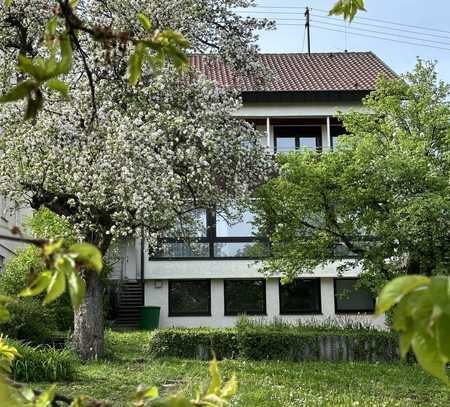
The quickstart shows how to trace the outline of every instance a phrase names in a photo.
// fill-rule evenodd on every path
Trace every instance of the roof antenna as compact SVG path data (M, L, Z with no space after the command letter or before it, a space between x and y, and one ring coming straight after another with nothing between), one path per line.
M347 21L344 21L345 33L345 48L344 52L347 53L348 51L348 32L347 34L348 25Z
M309 7L306 7L305 14L304 14L306 19L305 26L305 28L307 32L307 39L308 52L309 56L311 52L310 37L310 12Z

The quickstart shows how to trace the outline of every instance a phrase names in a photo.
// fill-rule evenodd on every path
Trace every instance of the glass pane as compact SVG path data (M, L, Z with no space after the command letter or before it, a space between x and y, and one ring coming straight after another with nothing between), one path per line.
M245 314L252 315L260 315L266 313L266 303L265 280L225 280L224 283L225 307L225 315L232 315Z
M276 148L277 152L284 152L295 151L296 147L295 146L295 137L277 137L276 140Z
M336 312L370 312L374 310L374 300L371 294L367 291L360 288L355 291L354 287L358 280L355 279L335 279Z
M176 281L169 281L169 315L210 315L210 280L178 280Z
M175 238L198 237L207 237L207 225L206 210L198 210L191 213L191 217L184 220L178 220L176 224L167 234L168 237Z
M305 149L315 149L319 146L317 146L317 141L316 137L300 137L299 140L300 149L302 150Z
M163 243L157 253L154 257L159 258L179 258L184 257L191 258L202 258L209 257L209 243L202 243L194 242L190 243L184 242L173 242L171 243Z
M337 142L339 136L332 136L332 147L333 149L336 148Z
M252 224L254 220L254 216L251 212L247 211L241 215L242 221L229 224L223 217L218 214L216 217L216 235L219 237L252 237L255 230Z
M225 243L214 243L214 257L254 257L254 251L252 250L256 244L256 242L227 242Z
M297 279L290 283L283 285L280 284L280 314L293 314L316 313L321 312L320 291L320 279Z

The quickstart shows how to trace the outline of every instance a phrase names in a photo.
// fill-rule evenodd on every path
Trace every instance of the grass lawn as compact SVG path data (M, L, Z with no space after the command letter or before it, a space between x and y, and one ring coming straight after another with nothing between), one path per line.
M239 391L232 405L249 407L266 406L449 406L450 393L444 386L422 371L419 367L400 364L346 363L330 363L316 362L300 363L236 361L228 360L220 363L221 373L225 377L236 371L239 383ZM196 384L207 385L207 362L181 359L153 359L148 356L147 348L150 338L148 333L135 332L108 334L108 352L111 360L80 365L77 381L67 383L59 383L57 392L70 395L86 394L96 398L110 400L114 406L125 406L139 383L156 385L163 391L182 391L191 392ZM43 388L48 383L39 383Z

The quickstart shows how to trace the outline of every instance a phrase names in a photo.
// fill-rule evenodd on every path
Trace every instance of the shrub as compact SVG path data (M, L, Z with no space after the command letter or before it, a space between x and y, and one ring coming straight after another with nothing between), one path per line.
M2 332L11 337L37 343L43 343L55 330L64 331L70 330L73 325L73 314L69 294L65 293L57 300L45 307L41 305L43 294L35 299L25 298L19 298L16 303L8 307L11 313L11 319L7 325L1 327ZM27 284L31 275L44 271L45 265L40 255L40 249L31 245L25 248L17 250L16 256L12 257L6 264L4 272L0 276L0 293L12 296L16 296ZM67 221L56 215L47 209L42 208L26 221L31 228L34 236L46 239L66 238L70 242L75 238Z
M69 294L67 292L56 301L47 306L42 306L42 301L43 295L32 298L18 298L15 303L8 306L11 316L10 321L0 327L0 330L5 334L14 338L32 342L37 344L45 342L48 337L55 331L65 331L70 329L73 325L73 311L70 302ZM17 255L9 260L6 264L5 270L0 276L0 293L12 296L16 296L27 284L27 279L31 271L37 273L44 270L44 265L39 254L39 249L30 245L29 247L17 251Z
M56 319L54 315L54 309L42 305L40 300L35 298L23 298L14 303L10 304L8 307L11 317L9 321L0 326L0 331L6 336L36 344L45 343L47 340L57 328Z
M58 381L71 380L74 378L78 361L74 353L67 349L60 350L47 346L36 346L34 347L19 341L8 339L8 344L15 347L22 357L18 358L13 362L12 371L13 378L18 381L30 382L51 381Z
M238 356L237 330L235 329L192 328L185 329L181 328L173 328L171 329L164 329L156 331L151 341L150 352L155 356L165 356L195 358L210 360L214 352L218 359L229 358L233 358Z

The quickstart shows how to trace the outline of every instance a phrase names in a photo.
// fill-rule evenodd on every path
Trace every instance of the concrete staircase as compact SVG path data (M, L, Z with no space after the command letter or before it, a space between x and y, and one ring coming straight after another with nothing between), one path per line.
M131 280L129 281L125 281L121 284L120 291L117 317L114 322L114 327L121 329L135 329L139 327L140 307L144 305L143 298L143 285L141 281L135 281Z

